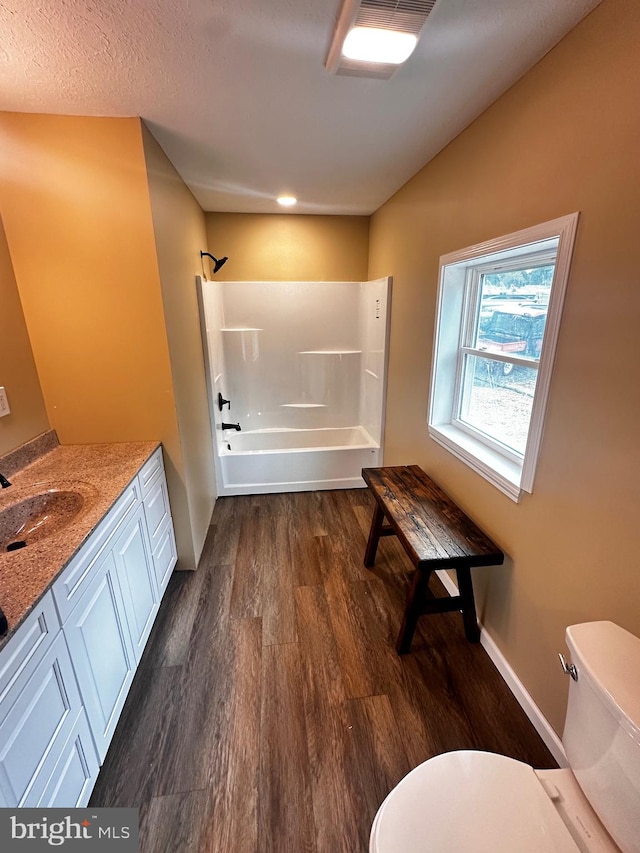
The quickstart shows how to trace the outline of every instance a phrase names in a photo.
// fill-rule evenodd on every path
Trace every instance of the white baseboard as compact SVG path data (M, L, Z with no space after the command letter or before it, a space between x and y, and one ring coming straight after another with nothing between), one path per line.
M446 570L440 569L442 570L436 570L436 574L450 596L455 596L459 595L459 591L457 586L450 576Z
M568 764L561 740L553 729L496 644L485 628L481 626L480 642L500 674L558 764L562 768L566 768ZM445 570L437 570L436 574L449 594L453 596L459 594L458 587Z

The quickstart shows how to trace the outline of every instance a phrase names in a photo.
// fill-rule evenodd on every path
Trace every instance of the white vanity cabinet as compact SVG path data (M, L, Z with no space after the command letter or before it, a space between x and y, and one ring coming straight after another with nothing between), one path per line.
M161 596L176 562L176 551L161 450L156 450L0 652L0 807L30 806L49 807L86 806L159 608Z
M99 526L95 534L54 583L53 590L99 759L103 761L158 610L161 597L153 548L157 535L156 527L148 523L147 500L155 496L159 481L166 494L166 485L161 450L157 450ZM165 519L160 526L162 536L168 523L172 542L173 529L167 498ZM167 580L175 564L175 556L166 571ZM152 512L158 502L152 499ZM100 544L96 551L94 537Z
M98 762L66 644L49 590L0 653L0 803L3 807L48 806L78 806L86 803L98 772ZM58 769L65 770L58 781L56 774Z

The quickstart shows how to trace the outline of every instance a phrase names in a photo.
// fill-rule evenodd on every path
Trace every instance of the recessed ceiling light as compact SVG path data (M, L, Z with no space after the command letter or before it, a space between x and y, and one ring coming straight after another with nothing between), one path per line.
M417 43L416 35L392 30L368 27L354 27L346 36L342 49L342 53L346 58L359 61L398 65L404 62L411 55Z
M294 206L297 202L297 198L289 195L282 195L277 198L278 203L283 206L287 207Z

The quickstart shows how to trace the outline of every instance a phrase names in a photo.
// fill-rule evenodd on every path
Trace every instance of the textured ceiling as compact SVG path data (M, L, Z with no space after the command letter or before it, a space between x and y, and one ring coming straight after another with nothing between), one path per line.
M297 213L370 214L574 27L601 0L438 0L413 56L389 81L330 75L323 66L341 0L4 0L0 0L0 110L114 116L141 115L205 210L248 212L283 212L273 198L284 190L298 196Z

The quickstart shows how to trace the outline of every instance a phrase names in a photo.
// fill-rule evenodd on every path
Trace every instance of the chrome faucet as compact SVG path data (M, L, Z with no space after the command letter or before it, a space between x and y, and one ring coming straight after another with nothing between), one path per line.
M222 422L221 425L222 430L231 429L238 431L241 431L241 427L239 423L233 424L226 423Z
M11 484L11 483L5 476L0 473L0 485L2 489L7 488L12 485Z

